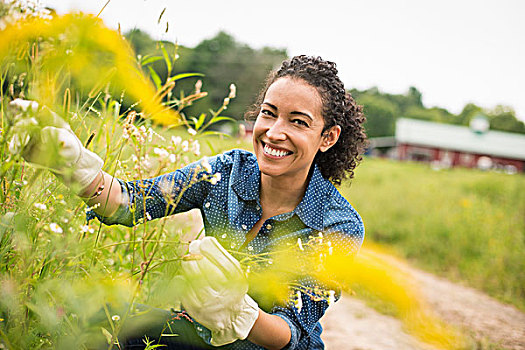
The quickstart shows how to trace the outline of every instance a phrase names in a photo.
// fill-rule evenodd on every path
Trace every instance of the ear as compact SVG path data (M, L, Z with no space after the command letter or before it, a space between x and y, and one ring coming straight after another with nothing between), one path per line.
M337 141L340 135L341 131L341 127L338 125L332 127L323 133L322 138L321 144L319 148L320 152L325 152L333 146Z

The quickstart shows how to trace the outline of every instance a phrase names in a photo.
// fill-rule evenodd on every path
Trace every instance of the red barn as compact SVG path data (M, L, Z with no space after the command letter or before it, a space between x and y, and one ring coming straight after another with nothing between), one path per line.
M395 157L401 160L408 160L429 162L438 167L452 167L456 166L469 167L476 167L484 169L501 169L511 173L525 171L525 135L512 133L488 130L488 120L481 118L474 119L470 127L438 123L413 119L399 118L396 122L395 142L396 144Z

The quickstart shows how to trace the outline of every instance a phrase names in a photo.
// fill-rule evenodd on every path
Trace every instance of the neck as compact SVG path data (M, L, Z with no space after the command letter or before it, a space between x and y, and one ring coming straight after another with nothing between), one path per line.
M260 198L262 207L267 210L274 212L273 215L292 211L301 201L307 188L308 180L308 174L307 172L303 178L299 179L296 177L290 178L274 177L263 174L261 174L261 193Z

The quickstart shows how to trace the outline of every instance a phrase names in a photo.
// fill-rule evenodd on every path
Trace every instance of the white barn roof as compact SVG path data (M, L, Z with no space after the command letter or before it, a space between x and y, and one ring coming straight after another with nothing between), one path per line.
M406 143L415 145L459 151L478 154L489 155L506 158L525 160L525 135L505 132L495 131L490 130L484 133L476 133L468 127L417 120L413 119L399 118L396 122L396 128L395 137L397 143Z

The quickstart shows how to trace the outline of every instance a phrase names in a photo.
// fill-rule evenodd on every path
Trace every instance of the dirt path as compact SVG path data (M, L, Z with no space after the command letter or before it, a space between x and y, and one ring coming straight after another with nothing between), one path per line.
M472 335L475 339L482 343L484 339L508 349L525 349L525 315L514 307L503 304L478 291L448 281L398 262L392 259L391 261L405 271L409 272L419 286L422 294L435 311L444 321L457 327ZM321 321L325 330L323 338L328 350L348 349L359 350L429 349L428 345L423 344L404 332L400 321L394 318L380 314L365 305L360 301L346 295L330 309Z

